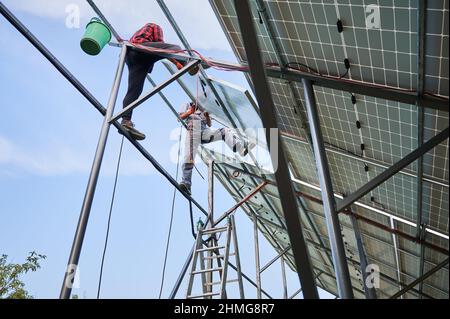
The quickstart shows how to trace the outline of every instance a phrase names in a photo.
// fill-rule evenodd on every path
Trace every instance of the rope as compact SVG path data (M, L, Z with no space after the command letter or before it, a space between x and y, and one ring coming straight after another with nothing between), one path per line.
M166 243L165 254L162 273L161 283L160 288L159 295L158 299L161 299L162 292L164 284L165 277L165 273L167 261L169 247L172 229L173 220L174 214L175 201L177 192L177 188L175 187L174 187L172 202L171 213L169 225L168 235ZM182 124L180 124L180 133L178 142L179 144L178 152L177 157L176 178L176 180L178 180L179 168L180 159L181 145L181 138L182 134L181 132ZM191 204L191 201L188 202Z
M115 179L113 189L110 205L109 214L108 218L106 234L102 258L100 270L98 286L97 295L97 299L99 299L101 287L103 272L104 263L107 247L109 236L111 219L113 207L115 199L115 195L117 184L119 172L122 153L124 141L124 136L122 136L122 138L118 157L115 175Z
M248 72L250 67L243 65L224 65L203 56L197 50L171 50L147 47L145 46L128 42L131 45L141 50L147 51L153 54L164 53L170 54L191 53L199 59L206 65L214 69L221 71L235 71ZM329 79L337 79L344 83L362 84L362 83L369 87L375 88L392 89L405 92L416 92L415 90L395 87L387 85L378 84L365 82L366 81L345 79L339 75L336 76L332 75L325 75L314 69L306 65L293 62L290 62L284 66L289 70L304 72L304 68L306 68L308 73L312 73L316 74L322 78ZM282 67L277 63L266 63L264 67ZM428 92L423 93L437 98L445 99L445 97ZM293 65L298 64L302 69Z

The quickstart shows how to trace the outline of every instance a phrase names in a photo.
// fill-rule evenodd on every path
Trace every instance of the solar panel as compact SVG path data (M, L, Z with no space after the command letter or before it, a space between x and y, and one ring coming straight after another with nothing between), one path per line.
M418 90L418 1L411 0L395 1L296 1L254 0L251 5L262 56L265 63L284 63L320 75L346 78L367 85L383 85L409 92ZM338 194L349 194L372 179L386 168L418 147L418 106L359 94L317 86L314 89L334 190ZM276 110L278 124L291 170L298 180L317 187L318 183L313 155L307 141L307 130L301 115L305 118L303 89L300 83L287 84L286 80L270 77L268 81ZM395 228L414 238L416 234L417 204L417 163L415 162L359 200L362 204L351 209L387 229L392 227L393 217ZM387 298L420 275L420 245L409 240L363 222L359 222L368 259L380 266L384 278L378 293ZM438 235L427 232L427 242L448 250L448 152L448 139L423 156L424 179L423 188L423 215L429 229L437 231ZM448 98L448 1L440 2L429 2L426 9L424 89L426 93ZM240 62L247 60L233 3L227 0L211 0L212 6ZM425 141L448 126L448 111L425 109L423 125ZM424 281L424 294L434 298L448 297L448 280L438 280L448 277L448 266ZM446 257L442 252L425 248L425 272ZM322 284L325 289L336 293L334 269L328 268ZM363 297L359 291L361 288L354 265L349 262L353 288L357 297ZM328 244L325 220L314 216L313 222L324 238L324 243ZM313 249L309 246L314 267L329 267L323 259L318 258L317 246ZM319 190L295 184L297 189L320 199ZM321 205L306 199L309 209L323 217ZM345 238L351 238L352 226L341 215L343 225ZM310 240L317 240L309 231L307 221L301 218ZM417 291L410 291L405 297L417 298ZM345 58L350 61L351 68L346 75ZM338 20L342 21L343 31L339 32L337 25ZM346 243L357 251L353 239ZM272 28L275 38L271 38L267 23ZM268 16L268 23L262 17L263 13ZM265 12L260 12L262 2Z

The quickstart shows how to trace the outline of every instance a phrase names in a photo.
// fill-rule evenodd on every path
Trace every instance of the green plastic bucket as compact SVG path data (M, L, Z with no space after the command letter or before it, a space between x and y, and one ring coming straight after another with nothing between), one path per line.
M95 17L86 25L86 29L83 37L80 42L80 46L84 52L90 55L98 55L104 47L110 41L112 36L111 32L105 24L98 18Z

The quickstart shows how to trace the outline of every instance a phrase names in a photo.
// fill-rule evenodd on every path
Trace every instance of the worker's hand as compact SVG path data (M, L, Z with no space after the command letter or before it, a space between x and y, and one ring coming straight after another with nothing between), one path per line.
M188 113L191 114L193 114L195 111L195 107L192 105L190 105L188 109Z
M212 125L211 118L208 112L204 112L204 116L205 116L208 127L212 127L210 126Z

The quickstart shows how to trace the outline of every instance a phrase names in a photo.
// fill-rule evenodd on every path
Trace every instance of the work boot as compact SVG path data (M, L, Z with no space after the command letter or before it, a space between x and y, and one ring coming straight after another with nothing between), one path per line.
M141 132L134 128L134 124L131 120L127 119L122 119L121 125L130 135L133 139L138 140L143 140L146 138L145 134L141 133Z
M179 185L181 190L185 193L189 195L191 195L191 186L185 183L181 182Z
M256 146L256 144L252 142L246 142L244 146L244 147L241 148L240 153L239 151L240 156L245 157L248 153L250 151Z

